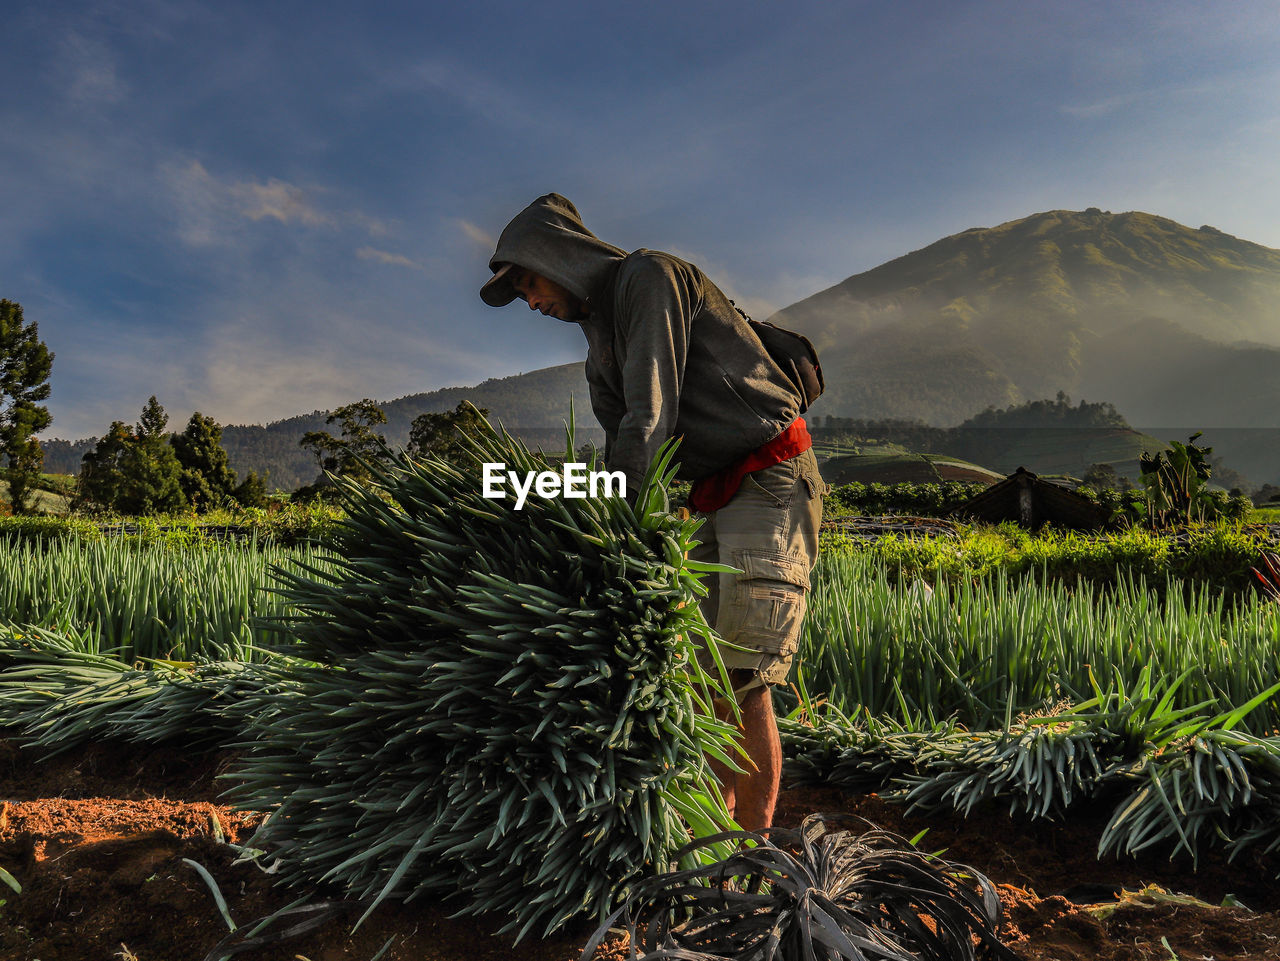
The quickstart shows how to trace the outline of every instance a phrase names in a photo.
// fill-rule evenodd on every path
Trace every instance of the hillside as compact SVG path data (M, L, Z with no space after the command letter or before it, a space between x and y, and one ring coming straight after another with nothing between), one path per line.
M70 498L65 495L42 489L36 489L32 496L32 506L38 512L54 514L65 514L68 510ZM9 488L7 482L0 480L0 503L9 504Z
M997 407L1063 392L1114 402L1132 421L1146 423L1197 422L1238 427L1280 426L1280 270L1280 252L1204 227L1194 229L1145 213L1112 214L1093 208L1083 212L1051 211L993 227L967 230L851 278L782 310L770 319L806 333L820 349L830 389L814 411L863 417L917 418L938 424L954 424L989 405Z
M823 479L834 486L855 482L867 484L876 483L892 484L899 483L923 484L950 481L992 483L1003 480L1005 475L988 470L984 467L944 455L894 452L880 453L873 447L867 452L850 455L841 455L822 460L821 467Z
M464 399L490 411L490 418L532 445L544 444L550 449L563 449L564 424L569 418L571 400L581 442L603 438L591 411L583 364L573 363L503 378L490 379L472 387L451 387L379 403L389 419L382 431L391 445L405 445L413 419L422 413L452 410ZM308 431L326 429L326 411L315 411L264 425L228 425L223 428L223 440L231 466L242 479L250 469L267 478L268 487L291 490L314 480L318 470L313 455L299 447L299 440ZM59 440L44 441L45 471L77 474L83 454L93 446L93 439L71 442Z
M951 427L989 407L1004 408L1063 392L1092 401L1109 401L1133 424L1190 425L1173 431L1147 430L1166 441L1203 429L1216 454L1258 484L1280 480L1280 252L1204 227L1193 229L1145 212L1114 214L1093 208L1082 212L1049 211L989 228L971 228L848 279L774 314L773 321L806 333L820 349L828 390L811 411L811 424L826 416L911 420ZM462 398L473 400L531 443L557 444L573 397L579 426L594 428L582 364L576 363L385 401L390 442L404 443L412 419L422 412L452 409ZM983 447L949 452L989 467L1055 473L1081 461L1124 461L1151 438L1123 433L1086 439L1050 434L1026 447L1027 438L985 437ZM305 431L323 428L325 412L316 411L264 426L227 426L223 437L235 469L270 472L269 485L291 489L314 478L315 464L296 444ZM46 442L46 470L76 472L88 442ZM1101 446L1058 456L1057 449L1077 442Z
M949 457L963 464L977 464L1001 478L1023 466L1037 474L1083 476L1093 464L1111 464L1119 474L1137 480L1140 454L1161 451L1168 445L1164 439L1134 430L1111 403L1073 403L1065 393L1052 400L1044 399L1003 409L988 408L950 429L909 422L873 422L838 417L814 418L814 435L821 443L864 447L864 455L892 447L902 450L935 452L910 455L918 461L928 459L938 463ZM875 461L862 458L863 466L875 466Z
M1094 463L1110 464L1122 475L1136 481L1139 476L1139 457L1143 452L1154 453L1167 447L1167 441L1129 428L1096 429L1092 428L1024 429L958 429L952 433L959 436L955 449L1006 476L1023 465L1037 474L1082 476Z

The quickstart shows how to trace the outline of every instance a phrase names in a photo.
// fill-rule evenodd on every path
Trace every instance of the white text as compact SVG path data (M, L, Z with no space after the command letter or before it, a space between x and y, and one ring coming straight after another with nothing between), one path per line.
M505 463L483 463L483 496L488 499L502 499L508 496L504 486L509 483L515 494L515 509L521 511L531 491L544 499L555 497L575 498L598 497L625 497L625 473L618 471L588 471L586 463L566 462L559 473L554 471L526 472L522 478L514 471L507 471Z

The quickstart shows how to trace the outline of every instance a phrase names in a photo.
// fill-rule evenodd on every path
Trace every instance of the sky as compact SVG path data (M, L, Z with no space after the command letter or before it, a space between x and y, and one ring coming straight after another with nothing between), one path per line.
M5 45L0 61L0 297L19 302L54 355L48 439L99 436L114 419L134 423L149 395L157 396L178 429L195 409L225 424L264 423L369 397L382 400L583 359L586 345L577 327L529 313L523 304L489 309L477 298L498 233L522 207L549 190L569 196L597 236L626 249L661 248L693 261L758 318L947 235L1052 209L1142 210L1280 249L1280 5L1272 0L1117 2L1023 0L551 3L131 0L26 3L2 0Z

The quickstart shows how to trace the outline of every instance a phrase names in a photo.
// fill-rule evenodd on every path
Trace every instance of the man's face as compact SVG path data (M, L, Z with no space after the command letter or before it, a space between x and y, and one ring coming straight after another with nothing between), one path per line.
M577 321L587 314L583 302L559 284L531 270L521 268L511 282L520 297L527 302L531 310L538 310L544 315L554 317L563 321Z

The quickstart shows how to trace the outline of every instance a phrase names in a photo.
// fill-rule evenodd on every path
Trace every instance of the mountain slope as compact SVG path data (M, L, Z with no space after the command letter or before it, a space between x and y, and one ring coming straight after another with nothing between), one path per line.
M1280 426L1280 407L1272 403L1280 363L1280 252L1202 226L1198 231L1146 213L1111 214L1092 207L1085 212L1049 211L994 227L967 230L848 279L779 312L771 320L807 334L820 349L829 390L816 410L849 417L917 417L938 424L956 423L979 409L1068 392L1114 403L1134 421L1171 422L1157 413L1170 405L1181 411L1210 390L1212 419L1237 426ZM1207 379L1189 396L1186 380L1204 358Z
M810 335L820 349L904 320L949 320L964 326L1010 312L1026 318L1040 313L1078 318L1098 334L1150 314L1172 320L1199 334L1221 342L1245 340L1280 346L1280 251L1244 241L1207 226L1194 230L1164 218L1140 212L1113 214L1093 208L1083 212L1048 211L990 228L972 228L860 274L785 309L777 316Z
M463 399L489 411L490 419L528 442L563 450L563 424L569 420L571 402L575 421L583 441L596 438L591 429L598 428L591 411L583 363L574 363L486 381L472 387L451 387L379 403L389 420L381 431L391 445L407 444L411 422L421 413L453 410ZM298 440L309 430L335 429L324 424L326 412L317 411L261 427L232 425L224 428L223 439L232 467L242 474L248 470L271 471L270 485L289 489L314 480L317 470L313 455L298 448Z
M413 419L422 413L452 410L464 399L490 411L490 419L531 444L541 444L552 450L563 450L564 425L569 419L571 402L580 442L603 440L603 434L592 416L583 363L573 363L503 378L490 379L471 387L451 387L379 403L389 420L380 430L392 445L405 445ZM250 469L267 478L268 487L290 490L313 481L319 472L313 455L299 447L300 438L309 430L337 430L325 425L326 411L315 411L265 425L228 425L223 428L223 444L228 452L230 465L242 479ZM46 472L78 474L83 454L93 446L93 440L74 441L44 440Z
M1064 392L1077 398L1112 402L1132 423L1242 429L1280 428L1280 253L1204 226L1196 230L1144 212L1113 214L1093 208L1082 212L1048 211L993 227L966 230L844 281L780 311L772 320L807 334L820 349L828 390L812 410L811 425L823 416L914 419L941 426L955 425L987 407L1002 408ZM573 397L579 426L595 429L581 362L385 402L390 442L404 443L412 419L422 412L452 409L464 397L489 410L509 428L535 442L554 444ZM313 479L316 466L296 444L305 431L324 428L324 412L317 411L262 427L227 426L223 437L236 470L271 471L270 484L290 488ZM1250 457L1247 473L1257 481L1280 480L1280 444L1258 444L1253 434L1237 446ZM46 443L50 471L77 472L84 444ZM1237 455L1232 435L1214 434L1217 451L1233 464Z

